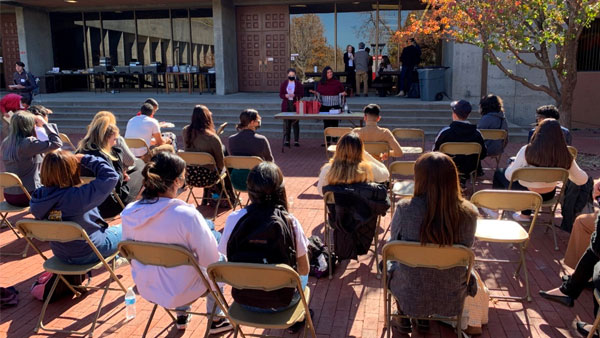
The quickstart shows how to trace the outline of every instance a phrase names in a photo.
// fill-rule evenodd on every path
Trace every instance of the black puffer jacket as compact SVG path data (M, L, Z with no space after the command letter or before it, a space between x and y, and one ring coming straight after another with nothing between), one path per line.
M359 183L348 185L330 185L323 188L323 193L333 192L336 205L328 205L328 221L334 232L334 250L339 259L356 259L360 255L367 253L375 233L377 225L377 217L385 215L390 206L387 190L384 184L370 183Z

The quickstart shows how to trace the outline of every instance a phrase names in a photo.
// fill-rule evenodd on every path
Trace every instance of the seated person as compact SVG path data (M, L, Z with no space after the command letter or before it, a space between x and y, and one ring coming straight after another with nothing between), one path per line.
M477 210L471 203L463 198L459 184L457 169L451 158L443 153L434 152L424 154L417 159L415 166L415 186L414 197L401 199L398 204L391 223L391 240L399 240L448 246L458 244L468 247L473 245L478 215ZM443 316L454 316L459 315L468 292L472 297L476 292L475 278L471 278L469 286L466 285L465 269L461 267L439 270L427 268L412 268L395 262L391 264L389 287L396 300L399 312L412 317L426 317L432 314ZM401 319L400 330L405 333L411 333L411 322L407 319ZM428 321L418 320L418 327L424 329L428 328Z
M558 108L553 105L545 105L537 108L536 111L536 117L535 115L536 121L535 126L539 125L543 120L548 118L560 121L560 114ZM564 135L567 145L572 145L572 136L569 130L561 125L561 129ZM528 136L528 142L530 141L536 128L534 127L529 131Z
M567 247L565 251L564 264L575 270L577 263L582 256L589 245L591 236L595 229L594 223L599 213L599 209L595 208L594 212L591 213L581 214L575 219ZM593 199L599 201L600 193L600 179L597 179L593 187L592 194Z
M185 163L178 155L168 152L161 152L156 155L146 165L143 171L144 181L144 189L142 193L142 199L127 206L122 214L123 230L123 238L129 240L181 245L191 251L197 257L199 266L205 268L212 263L219 261L220 256L216 246L220 234L214 231L214 224L209 224L193 206L177 198L178 190L185 185ZM192 316L183 312L191 310L190 304L204 295L207 290L201 278L192 266L183 266L168 268L153 266L146 266L134 259L131 263L132 275L140 295L146 299L161 306L178 310L176 327L181 330L186 328ZM231 330L232 326L225 317L212 323L210 335ZM206 312L210 314L215 303L214 297L207 295ZM218 308L216 315L223 315L222 309Z
M135 200L142 186L142 178L141 171L143 168L142 161L138 160L137 162L139 166L129 170L125 165L123 159L123 150L116 143L119 136L119 129L115 124L111 124L111 119L106 116L99 118L95 118L90 125L85 136L79 143L77 153L88 154L100 157L107 161L119 175L119 179L115 188L118 198L126 205ZM121 213L123 209L115 196L111 193L98 207L99 211L103 218L108 218L116 216ZM94 177L93 172L83 167L80 174L83 176Z
M68 151L58 150L46 154L41 167L41 182L43 186L39 188L33 193L30 205L30 211L37 220L70 221L77 223L83 228L102 256L106 257L116 252L118 244L121 240L122 226L109 226L100 215L98 207L109 195L113 190L119 179L118 173L104 159L92 155L74 154ZM69 242L51 242L50 246L54 255L62 261L68 264L87 264L99 261L98 257L86 241L77 240ZM79 165L93 172L96 179L89 183L83 185L79 175Z
M393 80L391 75L386 75L382 73L385 72L393 71L393 70L389 56L385 55L382 57L382 61L379 65L376 77L373 84L378 84L377 86L378 96L383 97L387 96L388 93L391 89L393 85Z
M140 110L140 115L135 116L128 121L125 134L125 138L140 138L144 140L149 147L159 146L163 144L173 144L173 139L169 137L162 137L160 124L154 117L154 113L155 111L152 105L148 103L144 103ZM142 148L133 148L132 151L138 158L146 155L146 150Z
M476 155L457 155L452 157L458 169L461 185L463 185L469 177L469 173L475 170L474 166L477 165L478 171L477 176L483 175L480 162L484 159L487 155L487 149L482 136L475 125L471 124L467 119L472 109L471 105L468 101L462 100L451 102L452 116L453 122L447 127L443 128L436 137L433 151L438 151L442 144L449 142L475 142L481 145L480 159L479 163L475 163Z
M213 122L212 113L205 105L196 105L193 111L191 119L191 123L183 128L182 134L184 142L184 150L187 152L204 152L212 155L215 161L218 172L215 172L212 168L208 168L200 166L188 166L186 170L187 172L187 183L194 187L203 187L215 183L218 179L220 174L225 167L224 162L225 150L220 138L216 133ZM232 206L235 202L235 198L229 177L226 177L225 184ZM205 197L211 196L215 193L220 194L220 185L204 190Z
M127 168L136 169L132 167L140 168L140 172L144 166L144 162L136 157L131 150L127 145L123 137L119 135L116 141L116 147L121 148L119 149L123 150L122 157L123 163ZM108 111L99 111L94 117L91 122L90 125L94 124L95 120L101 118L105 117L109 118L110 124L118 125L117 124L116 118L112 112Z
M5 171L15 174L20 178L25 188L30 194L42 185L40 178L40 170L43 158L43 154L61 147L62 143L58 134L43 118L24 111L19 111L12 116L10 121L9 134L2 142L1 148L2 154L2 159ZM4 189L4 197L7 203L17 206L24 207L29 205L29 199L20 188L16 187ZM43 127L49 138L49 141L42 141L37 138L35 132L35 126Z
M52 114L52 110L46 108L46 107L39 105L31 105L28 109L33 115L42 117L48 124L48 115ZM48 141L49 139L47 134L45 130L42 126L38 126L36 125L35 129L36 133L36 137L41 141ZM58 134L58 129L55 123L50 124Z
M380 111L380 107L376 104L369 104L363 108L364 118L366 126L361 128L355 128L353 131L357 134L363 142L386 142L390 149L390 156L395 157L401 157L403 154L401 147L396 139L390 130L386 128L381 128L376 124L381 120Z
M507 169L499 169L495 172L493 186L496 189L507 189L514 171L520 168L531 167L540 167L563 168L569 171L569 180L579 187L588 181L588 176L578 165L568 149L559 122L553 119L545 119L538 126L531 139L530 143L522 147L517 154L515 159ZM540 182L529 182L519 181L512 185L512 190L529 190L539 193L542 197L543 201L550 201L555 195L557 182L546 183ZM528 221L530 218L530 211L525 211L520 214L516 213L512 217L519 221Z
M256 156L261 158L265 161L274 161L269 142L265 136L256 133L256 131L261 125L261 117L255 109L246 109L240 115L240 122L236 127L239 133L229 136L228 143L229 154L235 156ZM236 170L231 171L231 178L234 189L246 191L246 181L249 170Z
M228 261L235 262L275 264L288 264L300 274L303 290L308 282L309 264L307 253L307 247L308 241L298 220L288 212L288 206L283 174L277 165L272 162L262 162L251 170L248 176L247 183L250 205L243 209L235 211L228 216L218 250L227 257ZM249 310L259 312L279 312L296 305L300 299L299 294L288 289L283 289L267 292L260 290L244 290L232 289L233 299ZM262 241L253 240L255 238L264 238L265 234L274 240ZM302 327L304 323L298 323L289 329L293 331Z
M13 93L9 93L0 99L0 112L6 116L9 111L14 113L20 110L27 110L31 104L31 99L25 96L21 96L17 94Z
M341 137L337 145L336 151L332 159L322 167L319 176L317 187L319 194L323 195L323 187L328 185L347 184L366 182L385 182L389 180L390 175L386 166L364 151L364 145L357 133L351 132Z
M504 129L508 134L508 125L505 117L503 103L502 99L498 96L490 94L480 100L480 113L482 116L478 123L477 128L480 129ZM486 150L487 148L487 156L494 156L502 154L507 143L508 143L508 139L506 140L485 140Z

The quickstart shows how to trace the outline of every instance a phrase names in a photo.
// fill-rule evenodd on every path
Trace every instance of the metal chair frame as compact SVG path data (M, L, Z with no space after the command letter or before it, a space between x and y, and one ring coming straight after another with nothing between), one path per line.
M70 139L68 135L64 133L59 133L59 136L62 142L67 145L71 147L75 152L77 149Z
M425 146L425 134L424 130L415 128L396 128L392 130L392 133L402 146L402 144L400 141L413 141L418 140L420 143L420 147L401 147L404 154L420 154L424 152Z
M24 212L29 212L29 206L25 207L20 207L9 204L6 200L0 203L0 227L6 225L15 235L19 240L21 237L17 230L8 219L9 213ZM19 187L30 201L31 197L29 193L23 185L19 177L15 174L7 172L2 172L0 175L0 186L2 189L14 187ZM22 252L10 252L0 251L1 255L26 257L29 245L28 242Z
M414 191L414 166L416 161L394 161L389 165L390 178L389 193L391 205L391 214L393 218L395 210L395 196L406 197L412 196L412 194L408 195L396 193L393 188L397 181L399 184L399 180L394 180L393 175L409 176L413 179L409 181L407 189L408 187L409 189L412 182L413 193ZM407 182L407 180L402 180L403 182Z
M452 157L456 155L477 155L477 162L474 170L467 174L471 178L472 192L476 191L475 190L475 186L477 170L479 166L482 146L480 144L475 142L446 142L441 145L439 151L446 154L450 155Z
M502 129L479 129L482 135L484 140L503 140L505 146L508 142L508 134L506 130ZM499 169L499 165L503 152L499 154L491 156L487 156L488 158L495 159L496 163L496 167L495 170ZM487 168L481 168L484 169L489 169Z
M127 146L131 149L136 148L145 148L146 152L144 155L137 157L142 159L146 162L148 162L151 152L150 146L148 145L144 139L140 138L124 138L125 142Z
M329 127L324 129L324 142L326 150L326 158L330 158L330 154L336 153L335 152L334 148L330 148L330 145L328 144L327 137L335 137L339 138L351 132L352 132L352 128L348 127Z

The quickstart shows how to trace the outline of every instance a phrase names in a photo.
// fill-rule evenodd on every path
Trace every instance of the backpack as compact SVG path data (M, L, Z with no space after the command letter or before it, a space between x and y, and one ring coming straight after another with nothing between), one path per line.
M18 297L19 291L13 286L9 287L0 287L0 309L2 309L18 305L19 300Z
M271 264L286 264L295 269L296 265L295 237L291 222L287 213L282 207L263 206L254 204L246 208L247 212L237 223L227 243L227 261L234 262ZM289 305L295 292L295 288L286 288L270 291L247 289L240 289L232 288L232 297L237 303L249 306L269 309L285 307Z
M308 238L308 246L307 244L310 268L309 275L317 277L317 278L326 277L329 275L329 256L332 255L331 259L332 269L332 274L335 270L337 258L334 252L333 255L318 236L312 236Z
M37 95L40 94L39 83L40 79L33 75L33 74L29 72L27 73L29 81L33 87L32 92L33 95Z
M34 298L42 301L46 300L54 282L58 276L56 274L49 272L44 272L39 275L37 279L33 284L30 291ZM66 284L61 280L57 285L50 301L51 303L73 294ZM76 286L81 285L85 281L86 275L62 275L71 285Z

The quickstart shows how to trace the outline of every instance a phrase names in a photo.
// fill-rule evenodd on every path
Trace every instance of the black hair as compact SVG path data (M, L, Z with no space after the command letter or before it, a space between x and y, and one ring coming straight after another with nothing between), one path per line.
M538 107L536 110L536 114L544 116L546 118L552 118L558 120L560 119L560 115L559 111L557 107L553 105L545 105Z
M26 96L22 96L20 100L20 102L27 105L31 105L32 100L31 98Z
M240 123L237 124L236 128L238 129L242 129L246 127L252 122L258 119L258 112L254 109L247 109L241 112L239 119L240 119Z
M500 112L504 112L503 104L503 100L498 96L493 94L489 94L480 100L480 114L485 115L488 113Z
M154 110L152 105L148 103L144 103L141 107L140 109L140 113L143 115L149 116L152 115L152 114Z
M18 60L15 64L21 67L25 67L25 64L23 62L19 61Z
M177 178L181 176L186 167L186 163L182 158L175 154L170 152L160 152L152 157L151 161L146 164L142 172L143 178L143 185L144 189L142 193L143 199L155 202L159 195L164 193L169 190Z
M45 117L48 115L48 111L47 110L44 106L40 105L33 105L28 108L28 111L35 115Z
M297 73L295 68L288 68L287 73L292 72Z
M265 161L255 166L248 175L247 180L247 189L250 200L252 204L256 204L270 206L283 206L287 211L288 207L285 187L283 181L283 175L279 167L274 163Z
M363 113L366 115L379 116L380 114L380 106L376 105L378 104L369 104L363 108Z
M333 71L331 67L329 66L325 66L322 71L320 82L322 84L326 84L327 80L327 73L330 69L331 70Z
M158 108L159 106L158 102L153 98L149 98L145 100L144 103L147 103L151 105L155 108Z

